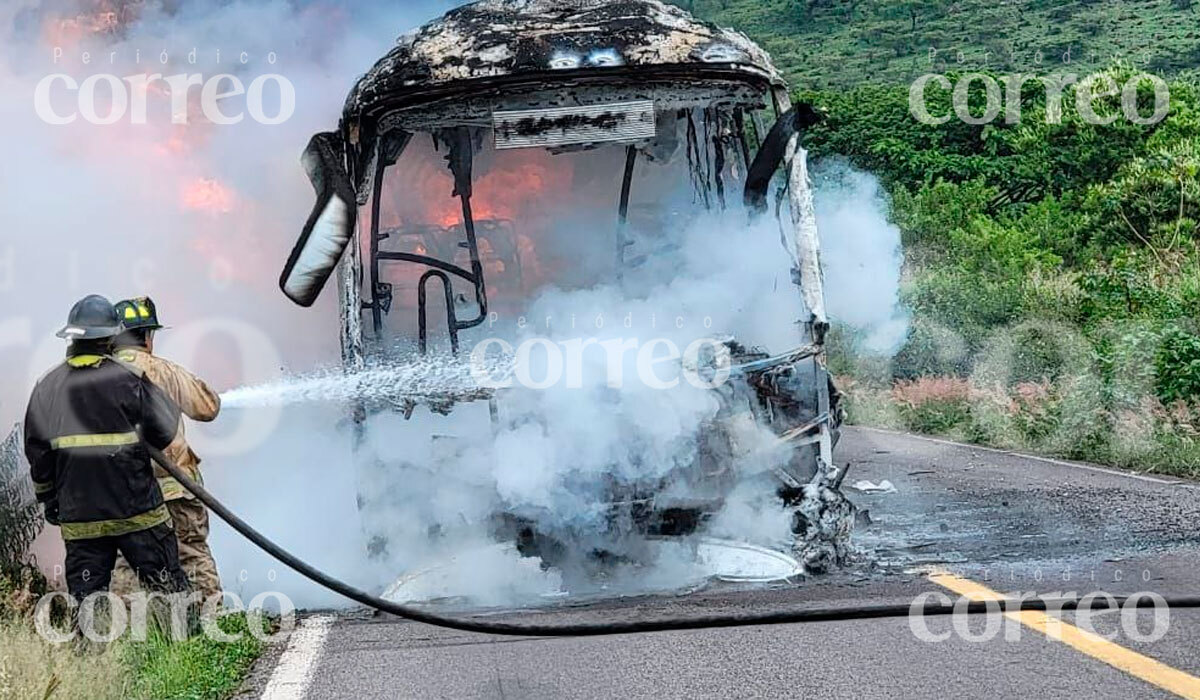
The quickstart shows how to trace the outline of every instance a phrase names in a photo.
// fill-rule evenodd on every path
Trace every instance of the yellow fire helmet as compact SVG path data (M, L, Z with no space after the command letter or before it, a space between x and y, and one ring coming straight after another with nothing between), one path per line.
M159 322L156 306L150 297L139 297L132 299L124 300L115 304L116 311L126 330L139 329L146 329L157 330L165 327Z

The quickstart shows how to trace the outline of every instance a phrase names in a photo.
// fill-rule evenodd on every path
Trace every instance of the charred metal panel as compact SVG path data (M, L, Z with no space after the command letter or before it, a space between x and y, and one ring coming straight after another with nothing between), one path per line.
M640 101L624 103L589 106L495 112L493 118L496 149L548 147L596 143L630 143L652 139L656 133L656 118L654 101Z
M823 341L820 336L828 322L825 305L823 274L820 261L820 248L812 190L807 167L807 153L799 144L799 135L793 135L788 147L789 175L789 191L792 221L794 228L794 256L802 298L811 315L812 337L806 340L819 344Z
M743 34L697 20L682 9L654 0L484 0L460 7L399 40L397 46L360 79L346 102L346 115L362 115L384 106L405 92L452 83L520 75L545 74L549 79L564 80L573 75L600 75L640 68L722 68L782 86L783 80L765 52Z
M341 322L341 342L343 366L350 370L361 370L365 365L365 358L363 342L362 314L363 304L361 292L362 282L362 261L360 236L357 230L351 239L348 251L338 269L338 279L341 296L339 303Z
M702 107L741 108L751 111L765 108L766 93L752 85L732 80L684 78L666 80L641 77L633 79L625 75L622 80L589 82L585 85L556 86L551 81L518 87L506 84L493 86L477 85L468 91L438 100L390 112L380 119L379 132L383 133L397 128L412 132L429 132L453 126L470 125L475 126L492 120L492 114L497 111L515 111L534 108L546 109L602 105L627 102L652 101L659 113Z

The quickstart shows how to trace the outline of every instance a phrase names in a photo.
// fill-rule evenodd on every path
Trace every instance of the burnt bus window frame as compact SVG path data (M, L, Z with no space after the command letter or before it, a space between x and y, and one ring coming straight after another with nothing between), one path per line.
M376 164L371 199L370 251L368 265L372 299L361 306L372 311L372 326L376 343L383 342L383 316L390 311L392 300L392 285L382 280L381 263L394 262L414 263L431 268L422 275L418 284L419 349L421 354L427 354L427 283L434 279L442 281L447 311L447 325L453 351L456 355L459 349L458 336L460 332L480 325L487 319L488 309L486 286L471 205L474 150L471 127L458 126L436 132L433 137L448 146L449 152L447 159L455 182L455 194L461 201L466 247L469 253L471 269L467 270L451 262L421 254L381 250L380 245L390 234L380 232L380 217L384 179L387 168L394 166L413 138L412 132L388 131L376 140ZM475 318L464 321L457 320L453 302L453 292L449 275L457 276L472 285L479 311Z
M465 239L459 243L469 252L471 270L466 269L450 261L415 253L381 250L381 244L391 233L379 230L383 186L387 169L395 166L418 132L402 128L384 128L377 131L374 141L372 184L370 195L370 224L366 268L372 299L359 302L360 312L371 311L372 340L377 352L385 344L384 317L390 312L393 298L393 286L384 280L383 265L389 263L414 263L429 268L418 281L418 349L423 356L428 350L428 283L436 279L442 283L446 309L447 329L453 354L459 352L459 332L484 324L488 314L487 282L484 273L471 203L476 134L489 128L481 126L456 125L424 132L448 149L447 161L455 183L454 195L461 201ZM722 112L726 112L733 127L735 151L747 168L757 153L764 135L763 112L779 114L786 110L788 99L786 92L768 88L757 108L751 104L698 105L684 110L691 135L689 146L696 149L713 149L713 156L724 163L726 143L716 138L702 138L694 130L697 115L704 121L706 132L714 117L720 124ZM625 267L625 251L630 244L626 236L635 169L638 158L638 144L625 144L625 164L620 184L614 242L616 279L620 283ZM473 319L459 320L455 311L451 276L471 284L479 311ZM710 210L714 207L712 193L706 190L699 204ZM753 144L748 138L747 129L753 129ZM361 337L350 345L361 348ZM720 204L723 209L725 202L721 196Z

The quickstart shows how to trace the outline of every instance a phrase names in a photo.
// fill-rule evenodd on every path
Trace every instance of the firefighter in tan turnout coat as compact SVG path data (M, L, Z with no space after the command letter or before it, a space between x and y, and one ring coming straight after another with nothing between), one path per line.
M115 354L117 358L142 370L148 378L179 406L183 415L196 421L209 422L216 418L220 409L220 397L201 380L180 366L153 354L154 333L163 327L159 322L155 305L149 297L117 302L116 308L126 330L117 340ZM207 508L155 463L155 473L174 524L179 546L180 561L194 589L202 594L206 600L222 592L216 564L208 544L209 518ZM186 442L182 417L176 438L163 452L197 482L202 483L199 467L201 460ZM132 585L133 577L123 561L118 564L118 577L123 587Z

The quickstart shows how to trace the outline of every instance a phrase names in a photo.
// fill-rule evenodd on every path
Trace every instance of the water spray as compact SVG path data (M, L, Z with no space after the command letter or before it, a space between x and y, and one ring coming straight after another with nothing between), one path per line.
M286 377L272 382L236 388L221 394L222 406L228 409L279 407L303 403L332 403L361 401L369 403L431 400L466 400L486 397L490 393L477 379L481 370L488 374L505 369L501 364L484 368L466 363L452 355L413 357L351 371L331 369Z

